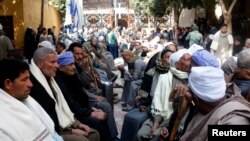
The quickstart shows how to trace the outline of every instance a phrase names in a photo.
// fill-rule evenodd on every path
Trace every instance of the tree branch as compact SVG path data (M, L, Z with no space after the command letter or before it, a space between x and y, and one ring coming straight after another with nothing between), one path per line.
M228 13L231 13L233 8L237 1L238 0L233 0L233 1L230 6L228 10Z
M223 15L227 13L227 11L224 3L223 0L218 0L219 4L221 7Z

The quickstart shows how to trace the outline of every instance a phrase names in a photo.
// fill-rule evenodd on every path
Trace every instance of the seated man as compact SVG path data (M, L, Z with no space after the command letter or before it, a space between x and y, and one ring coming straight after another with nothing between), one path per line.
M172 96L174 99L173 107L174 109L173 113L167 121L164 126L165 126L166 126L168 130L168 133L172 135L167 137L171 139L166 139L168 140L172 140L173 138L177 140L182 136L186 129L186 126L190 120L193 114L194 110L195 109L193 105L189 104L185 104L185 100L177 94L176 93L176 86L180 85L182 83L176 83L173 86ZM197 48L198 50L189 51L189 53L187 53L183 54L179 61L175 63L177 69L187 72L190 72L192 66L204 66L219 67L219 62L218 62L216 57L207 51L206 50ZM155 136L153 140L157 140L159 137ZM192 47L188 48L192 50ZM164 127L163 130L167 129ZM192 54L192 56L189 55ZM187 112L182 112L185 111Z
M85 89L86 89L91 93L100 95L102 94L101 85L101 81L99 76L98 75L98 74L94 68L90 57L86 50L84 50L81 44L77 43L72 43L69 48L68 51L70 51L73 53L75 60L75 65L76 69L79 74L79 77ZM98 98L96 96L97 95L89 95L90 99L90 100Z
M146 63L140 59L136 58L131 51L130 52L129 50L122 53L122 56L124 60L128 65L128 70L129 71L125 70L124 66L119 66L120 71L124 73L124 78L125 82L122 95L122 99L121 100L125 103L122 105L124 111L129 111L134 108L135 104L135 97L137 96L137 92L139 89L141 85L143 76L144 75L144 71L146 67Z
M55 131L53 122L49 116L44 110L33 98L29 96L29 94L32 84L29 78L29 68L28 64L22 61L17 60L13 59L5 59L0 61L0 65L5 67L0 67L0 112L1 116L0 127L0 139L4 141L11 140L30 140L57 141L61 141L63 140Z
M96 74L89 68L91 67L89 63L88 55L83 49L81 45L81 44L76 43L72 43L69 48L69 52L70 50L73 54L74 58L74 64L76 68L77 73L81 84L81 86L84 91L88 96L89 100L88 98L89 105L90 107L94 107L98 109L100 109L106 113L107 113L108 124L112 138L115 138L118 134L117 128L116 127L115 120L113 115L113 111L111 106L102 95L102 92L98 90L100 89L97 87L100 86L94 82L96 82L92 76ZM113 91L113 90L114 89L110 90Z
M161 52L160 52L156 54L151 58L147 64L146 68L144 72L144 77L142 79L142 83L140 89L138 93L138 95L137 100L138 98L140 102L138 103L144 103L144 106L148 106L151 102L150 94L153 78L155 67L160 60L160 58ZM173 53L177 51L177 49L175 45L172 44L174 43L168 42L164 50L166 49L172 52Z
M172 54L172 53L169 49L167 52L163 51L162 53L166 53L161 55L161 61L164 65L165 63L165 68L163 71L163 66L159 66L159 62L156 67L151 90L150 95L152 97L151 114L152 114L151 118L144 122L142 126L137 135L138 136L138 140L141 141L147 139L152 139L152 137L161 135L160 134L160 128L167 122L169 118L172 114L175 107L173 105L174 98L171 98L171 92L175 87L179 83L183 84L187 84L188 73L191 63L191 57L188 53L188 49L181 49L176 52Z
M250 89L250 64L250 49L245 49L239 53L238 56L237 63L237 67L234 72L234 77L233 81L241 90L241 95L244 97L249 99L250 97L250 93L249 95Z
M72 52L68 51L64 53L58 57L59 70L57 72L55 79L63 93L66 100L69 106L75 114L75 117L81 121L81 122L86 124L90 126L99 131L101 136L101 140L104 140L111 141L111 135L109 131L108 129L107 131L108 125L108 120L106 119L106 115L109 114L107 117L112 116L114 121L114 119L112 111L112 109L110 113L106 113L104 112L96 106L96 108L92 107L92 111L89 105L88 95L82 90L83 87L80 80L78 76L75 72L74 58ZM114 123L110 128L111 129L116 128L115 124L115 120ZM111 109L110 104L106 103L109 107Z
M143 51L141 44L141 42L140 41L136 41L134 48L132 51L135 56L141 57L141 55Z
M97 45L97 41L96 37L93 37L90 42L87 42L83 44L83 48L84 47L86 52L89 54L90 58L93 63L93 65L95 68L95 69L103 71L107 74L107 78L106 79L102 79L100 80L106 81L111 80L111 81L115 79L116 76L108 66L107 62L106 62L105 58L102 54L102 52L100 48L99 49ZM98 73L101 77L101 74L99 72Z
M109 52L107 51L107 47L106 42L103 36L99 36L98 41L98 42L97 46L102 50L101 53L102 57L104 58L104 62L107 63L107 67L111 70L115 70L115 67L113 55Z
M80 141L84 141L88 140L94 141L99 140L99 136L98 132L81 123L74 118L74 114L71 111L59 87L53 77L55 76L58 67L57 60L57 55L55 51L46 47L38 48L35 52L32 60L30 65L31 77L31 81L33 84L30 95L41 105L52 119L55 125L55 130L63 136L64 140L73 141L71 140Z
M79 75L80 80L83 85L84 89L88 95L89 97L90 103L91 101L90 105L94 104L93 106L97 103L95 102L100 102L104 101L103 93L101 88L102 86L102 84L99 76L95 68L94 68L90 57L86 50L84 50L81 44L77 43L72 43L69 48L68 51L71 51L73 54L75 59L75 63L76 69Z
M192 67L192 69L189 78L189 88L180 85L177 89L180 93L181 96L187 97L187 99L192 100L195 104L198 110L194 115L188 125L185 133L180 139L181 141L194 140L208 140L208 125L250 125L250 104L238 93L234 93L234 96L227 97L225 91L226 93L226 84L224 78L224 74L222 70L218 68L205 66L207 67Z

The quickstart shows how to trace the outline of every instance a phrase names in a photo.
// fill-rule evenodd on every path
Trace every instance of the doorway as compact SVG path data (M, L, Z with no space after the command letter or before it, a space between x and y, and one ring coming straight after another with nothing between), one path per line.
M5 32L6 36L10 38L10 40L14 40L14 31L13 20L13 16L0 16L0 23L1 23L3 27L3 31Z

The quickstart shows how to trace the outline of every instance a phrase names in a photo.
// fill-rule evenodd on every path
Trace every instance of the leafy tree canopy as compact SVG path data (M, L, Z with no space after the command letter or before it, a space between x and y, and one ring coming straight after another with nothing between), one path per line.
M156 17L161 17L166 13L170 13L173 8L178 8L178 10L181 10L183 8L187 8L189 9L197 7L202 7L206 9L213 8L214 8L215 2L215 0L132 0L131 3L132 8L136 11L140 11L140 13L153 16Z

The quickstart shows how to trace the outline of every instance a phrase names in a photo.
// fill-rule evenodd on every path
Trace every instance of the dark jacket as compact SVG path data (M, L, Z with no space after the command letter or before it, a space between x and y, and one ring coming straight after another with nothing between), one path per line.
M91 75L87 73L79 67L77 63L75 63L75 65L76 69L80 76L80 80L83 85L83 87L87 88L85 89L90 89L91 88L90 83L94 82L94 81Z
M82 90L82 85L77 75L77 74L71 76L65 74L59 70L58 69L55 79L63 94L65 99L67 102L71 110L75 115L75 118L79 119L85 117L90 117L92 111L91 110L89 106L89 102L87 94Z
M30 79L33 85L33 87L31 89L30 96L31 96L41 105L51 118L53 121L55 125L55 129L59 134L60 132L60 127L58 119L55 108L55 102L49 95L45 89L36 79L33 75L34 74L30 73Z
M92 128L96 129L100 133L101 139L101 141L111 141L111 135L108 129L108 125L106 121L104 122L100 120L92 118L91 115L92 112L89 106L89 104L88 95L82 90L83 86L77 74L71 76L66 74L59 70L58 69L55 79L63 94L70 108L74 114L76 119L77 119L82 123L86 124Z
M234 82L241 90L241 94L243 97L247 97L248 93L250 89L250 80L247 80L236 78L235 77Z

